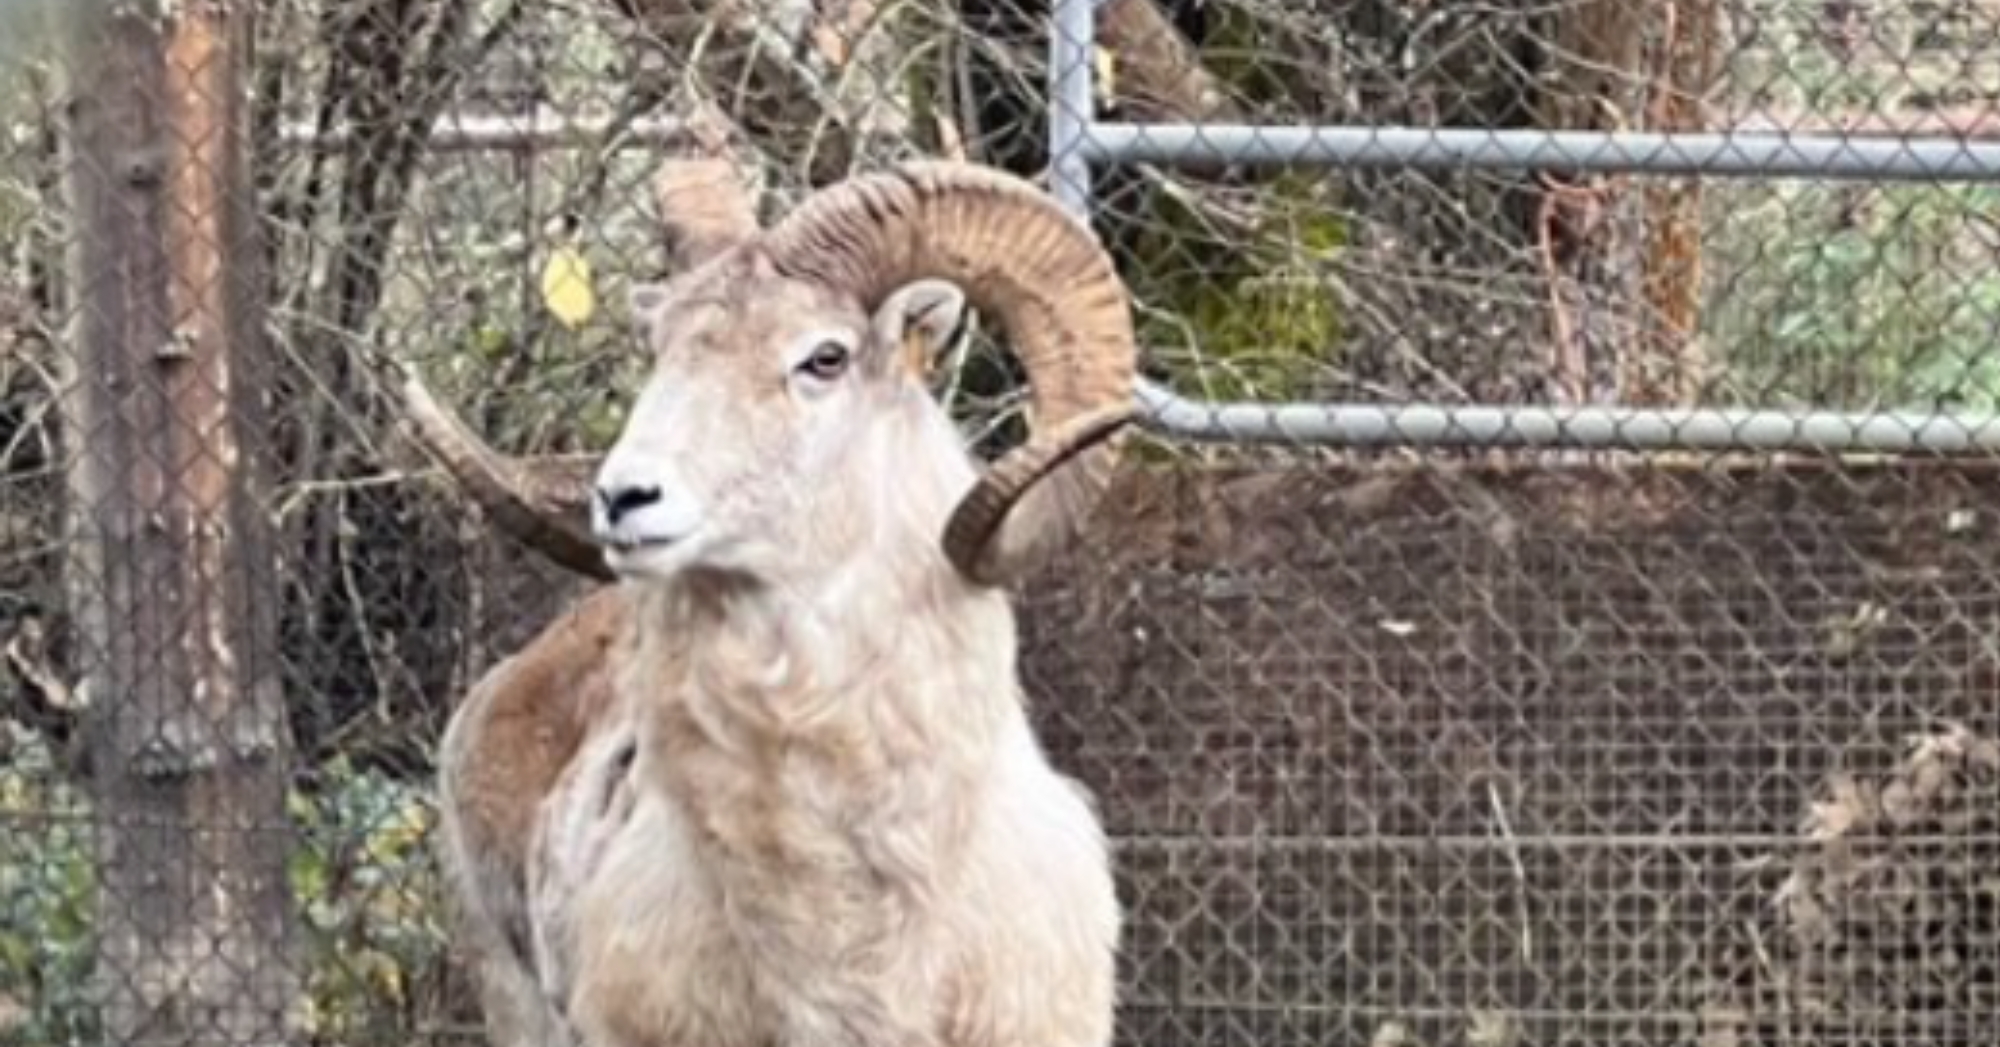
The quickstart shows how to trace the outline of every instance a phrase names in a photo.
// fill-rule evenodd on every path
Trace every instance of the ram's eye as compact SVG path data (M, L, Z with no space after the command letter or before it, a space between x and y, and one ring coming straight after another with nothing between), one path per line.
M834 379L841 375L849 364L850 354L847 346L835 341L819 343L799 365L801 371L821 381Z

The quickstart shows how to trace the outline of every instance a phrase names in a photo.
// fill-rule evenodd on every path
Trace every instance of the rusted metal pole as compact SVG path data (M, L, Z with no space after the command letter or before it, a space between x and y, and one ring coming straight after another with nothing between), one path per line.
M65 181L72 215L70 367L64 402L69 469L69 582L78 670L89 702L98 868L98 961L108 1042L278 1044L290 1041L297 972L285 872L290 835L283 831L288 745L275 642L278 593L269 544L244 454L258 400L249 375L260 357L261 282L245 132L251 0L83 0L68 13Z

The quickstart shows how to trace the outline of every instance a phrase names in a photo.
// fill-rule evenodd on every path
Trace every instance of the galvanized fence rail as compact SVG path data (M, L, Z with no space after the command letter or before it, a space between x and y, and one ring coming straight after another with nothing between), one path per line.
M1051 0L1049 135L1052 191L1072 212L1089 219L1093 170L1131 164L1321 168L1331 172L1371 168L1532 170L1771 179L1800 176L1851 182L2000 182L2000 143L1904 134L1862 139L1828 132L1617 132L1325 124L1316 126L1158 123L1138 124L1096 117L1096 12L1107 0ZM1488 404L1391 406L1356 403L1217 403L1188 398L1157 382L1141 379L1140 398L1148 425L1165 435L1192 440L1353 447L1499 447L1675 451L1782 451L1949 454L2000 450L2000 415L1993 412L1874 412L1663 409L1605 406L1554 407Z

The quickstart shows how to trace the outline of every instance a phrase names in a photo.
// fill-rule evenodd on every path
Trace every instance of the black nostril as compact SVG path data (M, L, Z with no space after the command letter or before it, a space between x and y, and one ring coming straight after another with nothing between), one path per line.
M662 496L659 486L623 486L609 489L599 487L595 492L609 522L615 524L626 514L658 502Z

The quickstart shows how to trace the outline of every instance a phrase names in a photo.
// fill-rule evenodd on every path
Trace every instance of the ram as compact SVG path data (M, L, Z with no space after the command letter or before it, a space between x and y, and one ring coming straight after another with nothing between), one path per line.
M1087 793L1048 762L1026 715L1008 587L1071 537L1103 494L1132 418L1135 353L1128 294L1098 241L1027 182L977 166L919 162L825 187L767 229L725 165L692 160L670 165L661 182L662 213L677 244L677 272L630 296L652 368L611 451L571 490L496 452L413 381L407 388L414 428L499 524L566 565L609 580L477 683L454 713L440 751L444 851L466 947L478 954L488 1021L498 1042L626 1047L1099 1046L1110 1041L1121 921L1104 836ZM1030 388L1028 439L981 470L927 385L928 355L970 305L996 321L1024 367ZM588 500L590 530L559 510Z

